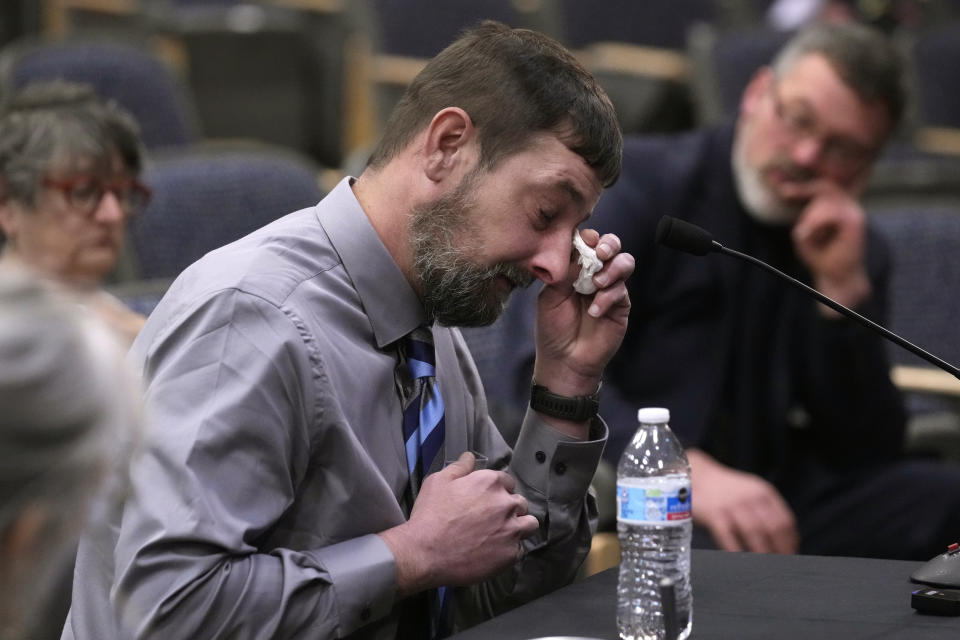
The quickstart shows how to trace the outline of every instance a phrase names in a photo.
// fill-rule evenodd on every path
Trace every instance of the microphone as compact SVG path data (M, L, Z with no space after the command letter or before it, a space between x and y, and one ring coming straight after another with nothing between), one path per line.
M703 256L710 252L722 249L722 245L714 240L709 232L695 225L680 219L665 215L661 217L656 230L656 241L665 246L699 256Z
M809 286L754 257L725 247L714 239L709 232L688 222L669 216L663 216L659 221L656 232L656 240L659 244L695 255L702 256L712 252L722 253L743 260L779 277L839 313L879 333L887 339L917 356L960 379L960 369L917 346L869 319L837 302Z

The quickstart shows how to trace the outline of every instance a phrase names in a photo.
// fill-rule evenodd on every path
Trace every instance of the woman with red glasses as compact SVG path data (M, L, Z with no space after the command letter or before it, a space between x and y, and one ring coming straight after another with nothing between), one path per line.
M128 220L142 211L151 194L138 180L144 151L133 118L113 104L101 101L89 87L56 81L29 86L5 105L0 114L0 231L5 242L0 261L20 263L71 288L125 338L131 341L143 324L143 317L129 310L99 287L105 278L115 267L122 249Z

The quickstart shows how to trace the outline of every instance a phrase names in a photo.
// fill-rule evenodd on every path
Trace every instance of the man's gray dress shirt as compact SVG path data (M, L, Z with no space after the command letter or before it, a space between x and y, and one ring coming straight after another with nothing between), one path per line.
M425 322L422 305L368 221L345 179L318 206L293 213L203 258L179 276L136 340L131 356L147 382L146 396L152 433L144 453L132 466L131 495L111 523L95 523L80 545L72 611L63 637L90 640L137 637L173 640L204 638L393 638L401 601L395 597L395 559L377 533L404 522L403 494L408 481L402 430L401 398L395 379L397 341ZM434 326L437 377L446 408L445 460L469 449L486 454L493 468L507 467L541 523L540 533L525 541L526 559L488 583L456 590L457 626L472 624L570 581L588 548L596 509L586 492L606 439L606 426L595 420L590 442L571 441L529 411L516 449L511 453L488 416L482 385L458 330Z

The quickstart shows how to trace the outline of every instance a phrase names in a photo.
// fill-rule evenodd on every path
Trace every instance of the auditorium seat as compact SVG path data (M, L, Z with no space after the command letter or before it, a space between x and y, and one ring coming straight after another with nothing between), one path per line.
M424 59L431 58L453 41L461 30L483 19L496 20L512 26L529 26L523 24L523 16L512 0L473 0L469 2L436 2L432 0L373 0L372 5L377 51L385 54Z
M770 63L792 34L760 27L745 29L723 30L706 23L699 23L690 30L687 47L691 63L691 82L698 123L702 125L712 125L731 119L737 114L742 94L753 75L761 67Z
M562 41L574 50L610 95L625 133L669 132L687 129L693 125L693 111L688 82L689 64L685 50L687 29L697 22L714 22L721 18L713 0L683 0L667 3L637 3L630 0L608 0L586 3L575 0L559 0Z
M901 37L901 42L907 55L916 103L914 113L918 145L932 151L944 151L960 155L960 61L960 19L954 19Z
M349 33L346 11L320 8L334 3L315 3L317 8L295 8L277 5L227 4L221 3L179 6L152 16L151 23L156 31L166 37L182 58L184 74L196 104L206 138L249 138L298 150L326 167L340 167L345 146L343 135L346 84L345 46Z
M496 20L514 27L529 27L544 30L543 13L523 10L520 3L510 0L473 0L469 2L436 2L432 0L367 0L373 53L370 72L373 88L376 128L380 130L408 84L422 68L428 60L452 42L462 30L484 19Z
M130 226L132 250L137 262L139 279L148 280L175 277L187 266L211 250L233 241L288 213L317 203L323 195L318 184L317 167L311 160L290 150L266 145L242 144L209 144L155 157L145 170L143 180L154 192L146 212Z
M75 39L49 42L30 39L6 47L0 54L0 94L7 95L32 82L59 79L91 85L104 98L114 100L137 120L144 144L151 149L189 144L200 140L200 132L191 95L177 76L148 49L114 40Z
M894 140L889 144L874 166L862 201L868 210L884 211L895 208L912 207L928 208L932 207L960 209L960 155L927 153L901 140Z
M682 52L685 47L688 27L697 22L715 23L723 18L714 0L675 0L671 2L649 2L639 3L634 0L596 0L590 3L579 0L559 0L563 39L568 46L575 49L581 49L597 42L621 42Z
M954 295L960 288L960 263L955 257L960 254L960 208L950 207L901 204L885 207L876 206L869 211L870 223L884 236L891 248L893 268L889 292L888 329L956 366L960 361L960 337L956 320L960 315L960 296ZM907 445L912 451L960 460L960 381L892 343L889 347L894 380L904 393L911 419Z

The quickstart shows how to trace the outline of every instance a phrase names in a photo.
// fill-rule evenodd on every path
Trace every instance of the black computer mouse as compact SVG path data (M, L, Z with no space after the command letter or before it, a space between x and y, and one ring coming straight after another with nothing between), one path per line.
M960 543L954 543L948 546L947 551L933 558L919 567L911 574L910 579L914 582L940 587L955 588L960 588Z

